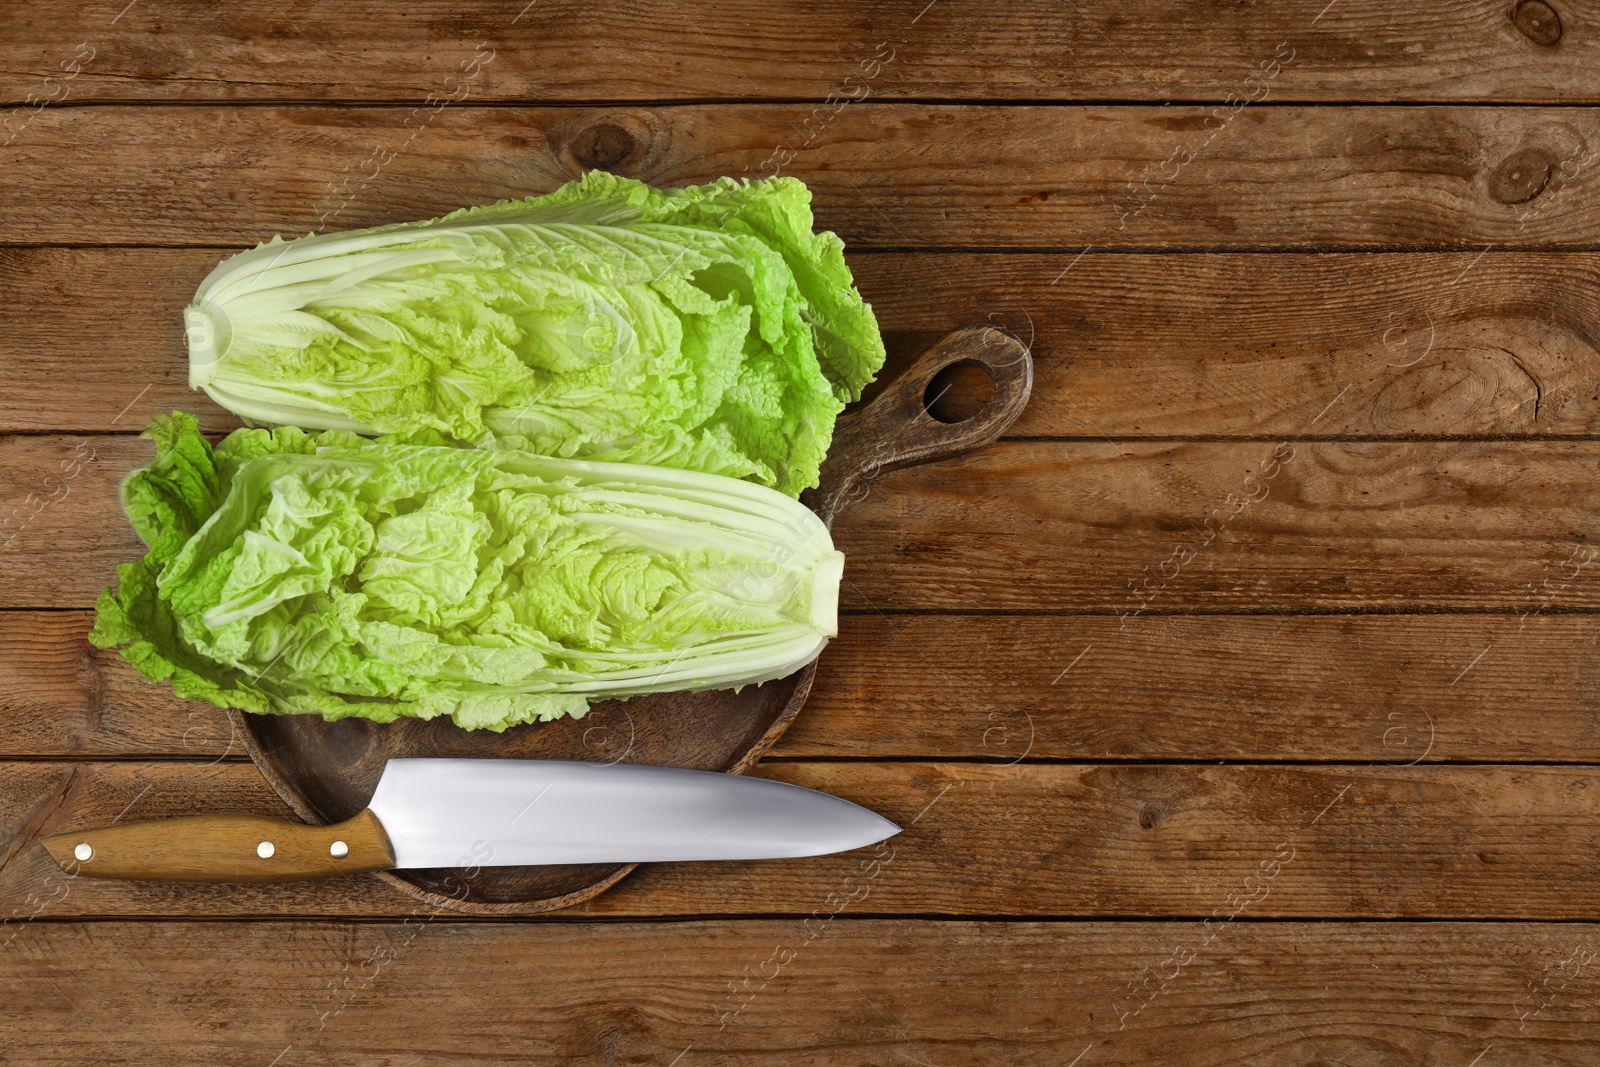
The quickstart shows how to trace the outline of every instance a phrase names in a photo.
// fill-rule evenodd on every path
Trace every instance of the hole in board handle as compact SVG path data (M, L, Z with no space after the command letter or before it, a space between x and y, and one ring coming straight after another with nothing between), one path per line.
M932 376L924 392L923 407L932 418L944 424L955 424L967 421L979 414L992 399L996 387L993 377L987 365L974 360L960 360L941 369Z

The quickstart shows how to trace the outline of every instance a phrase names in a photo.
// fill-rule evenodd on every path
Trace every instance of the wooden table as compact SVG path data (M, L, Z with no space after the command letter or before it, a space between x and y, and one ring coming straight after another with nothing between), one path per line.
M1575 0L1443 0L1408 10L1374 0L822 3L377 2L108 0L79 6L15 0L1 13L0 500L7 514L0 579L0 1046L8 1063L202 1064L1187 1064L1600 1064L1599 722L1600 239L1597 9ZM1007 438L970 458L886 476L836 528L850 563L841 636L825 653L811 704L759 772L866 803L908 827L886 850L796 862L652 866L587 905L531 921L462 920L366 879L285 887L162 886L65 879L37 842L55 830L201 811L285 813L213 707L180 702L84 641L95 595L140 548L116 508L116 482L152 454L135 434L152 415L183 406L222 432L231 418L187 389L179 310L217 259L268 237L431 217L458 206L548 191L589 166L669 185L783 171L811 185L819 225L839 232L891 348L891 371L948 328L989 321L1030 340L1038 371L1032 405Z

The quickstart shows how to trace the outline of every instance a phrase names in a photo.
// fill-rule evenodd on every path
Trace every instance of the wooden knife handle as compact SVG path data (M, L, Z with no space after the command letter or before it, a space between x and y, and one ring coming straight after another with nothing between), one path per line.
M43 846L64 870L80 876L150 881L265 883L316 879L394 868L396 856L379 819L368 809L342 823L320 826L250 815L207 815L119 825L44 837Z

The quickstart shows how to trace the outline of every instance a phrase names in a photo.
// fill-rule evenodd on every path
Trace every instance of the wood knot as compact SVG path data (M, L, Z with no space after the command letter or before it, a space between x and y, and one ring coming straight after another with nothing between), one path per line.
M624 161L635 151L636 143L634 136L627 130L613 123L605 122L581 131L572 142L571 153L575 162L588 169L610 170Z
M1488 192L1495 200L1510 205L1523 203L1534 199L1547 187L1557 160L1553 154L1543 148L1530 148L1517 151L1499 164L1489 176Z
M1553 46L1561 39L1562 25L1558 14L1547 4L1539 0L1523 0L1514 7L1511 16L1516 27L1533 43L1543 46Z
M1144 829L1152 829L1165 819L1165 809L1159 803L1147 803L1142 808L1139 815L1140 826Z

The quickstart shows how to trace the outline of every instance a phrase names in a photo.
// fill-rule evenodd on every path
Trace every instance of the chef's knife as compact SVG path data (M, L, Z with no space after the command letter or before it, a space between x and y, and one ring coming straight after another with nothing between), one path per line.
M83 876L165 881L268 882L304 880L387 869L778 858L820 855L869 845L899 832L899 827L868 810L837 797L785 783L737 775L638 765L527 760L403 758L389 760L367 809L345 822L323 827L249 815L206 815L113 826L46 837L42 843L62 868Z

